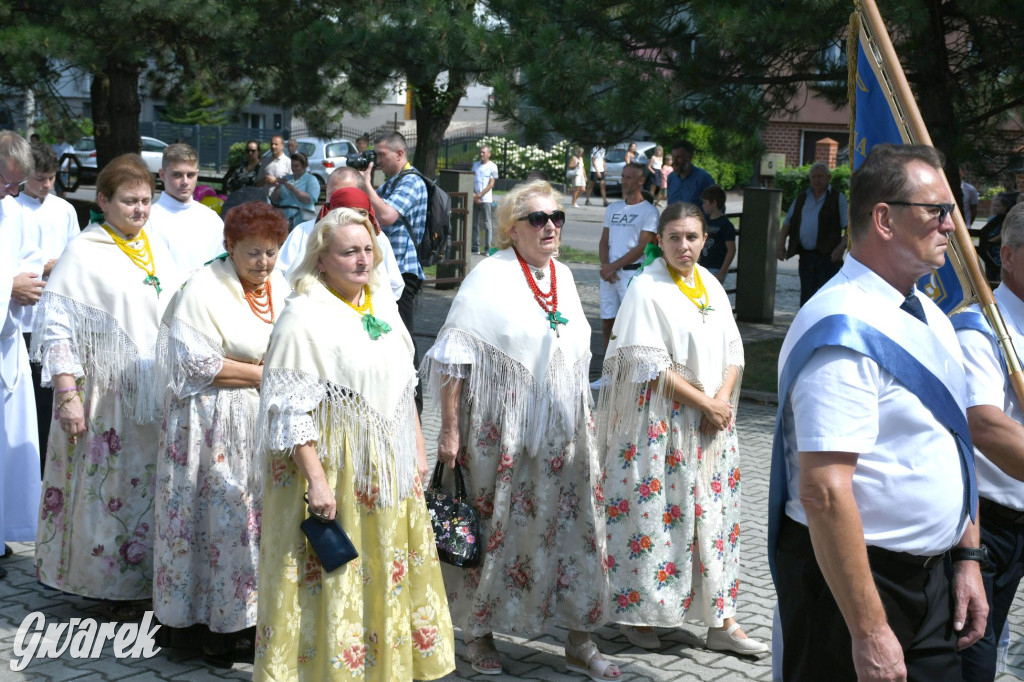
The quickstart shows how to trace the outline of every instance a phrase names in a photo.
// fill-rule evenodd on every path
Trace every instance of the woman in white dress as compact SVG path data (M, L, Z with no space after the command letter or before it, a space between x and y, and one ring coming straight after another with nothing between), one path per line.
M740 552L740 473L735 414L743 365L743 347L727 295L715 276L697 263L707 235L702 209L684 202L668 206L659 222L660 255L632 279L616 320L603 369L605 384L599 400L599 438L606 451L604 473L612 615L635 646L657 650L661 643L650 626L677 628L687 621L700 621L708 626L707 648L750 655L768 652L765 644L746 637L735 620Z
M169 380L157 466L155 545L154 612L166 629L202 625L201 646L207 662L217 667L230 667L233 647L256 622L258 552L262 510L261 492L249 486L264 355L273 328L291 288L275 267L278 250L288 234L288 222L280 212L266 203L250 202L230 209L223 226L227 253L196 271L176 297L161 329L161 363Z
M547 182L537 180L515 187L498 210L498 252L473 269L455 298L446 321L421 370L429 393L440 401L442 424L437 458L453 467L457 458L464 472L467 490L480 515L481 564L474 568L443 567L453 622L462 629L473 670L487 675L502 672L492 633L496 631L531 636L557 625L570 630L565 649L567 667L597 680L617 680L621 672L600 654L589 633L606 619L604 552L604 520L600 508L599 456L595 441L588 379L591 333L569 269L555 260L565 214L560 208L560 197Z
M54 414L60 428L50 429L36 548L36 570L40 583L69 593L115 602L109 606L113 620L132 619L146 607L152 595L154 495L162 390L158 389L154 366L160 320L182 279L161 239L149 239L146 229L153 190L153 176L140 156L126 153L109 163L97 177L97 200L104 216L71 241L53 270L37 308L32 338L34 359L42 363L42 385L54 385Z

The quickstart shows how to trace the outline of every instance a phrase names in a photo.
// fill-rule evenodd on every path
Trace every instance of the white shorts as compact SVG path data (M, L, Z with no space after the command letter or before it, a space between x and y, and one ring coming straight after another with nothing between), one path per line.
M625 296L627 284L637 270L620 270L616 273L618 276L618 281L614 283L610 283L602 279L600 282L600 309L601 319L614 319Z

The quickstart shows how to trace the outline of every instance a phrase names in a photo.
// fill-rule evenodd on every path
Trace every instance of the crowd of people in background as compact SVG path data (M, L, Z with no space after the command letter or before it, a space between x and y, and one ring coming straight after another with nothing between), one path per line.
M263 159L254 140L224 184L250 200L226 203L224 216L194 200L200 158L188 144L171 144L164 152L158 201L152 175L137 154L120 155L98 173L96 213L81 233L73 207L52 192L60 161L53 150L6 131L0 134L0 296L6 307L0 342L4 442L0 448L0 541L35 542L35 573L42 586L101 601L109 619L125 622L153 609L166 646L195 649L215 668L250 656L256 679L438 679L455 669L455 628L461 631L472 670L490 676L504 670L494 633L530 636L565 627L565 668L596 681L623 677L590 633L613 622L633 646L659 651L663 631L702 622L708 648L753 657L769 651L736 620L741 596L742 481L736 414L745 363L743 345L723 283L738 250L724 190L694 160L695 146L682 140L643 159L627 148L620 201L607 201L605 147L593 148L588 182L581 146L567 163L571 200L542 178L519 183L501 197L491 225L498 169L483 146L473 167L472 251L478 254L422 364L414 342L416 299L426 276L416 251L426 229L428 190L398 132L373 140L376 163L332 172L322 208L307 158L275 134ZM779 623L773 641L784 678L962 679L993 679L996 641L1024 569L1019 552L1021 416L989 328L975 308L950 323L913 283L944 258L953 209L934 149L879 146L854 175L849 199L831 187L828 166L818 163L784 218L777 257L800 257L801 306L780 357L780 414L773 459L769 557L779 596ZM440 563L424 497L428 448L420 422L424 395L442 422L435 450L447 485L460 476L479 517L479 563L470 569ZM558 260L565 209L597 188L606 206L600 243L602 378L590 384L591 331L570 269ZM1017 206L1001 223L999 304L1024 343L1024 295L1015 258L1024 241L1024 212ZM343 568L327 571L299 527L307 518L340 523L359 555ZM907 497L892 505L894 486Z

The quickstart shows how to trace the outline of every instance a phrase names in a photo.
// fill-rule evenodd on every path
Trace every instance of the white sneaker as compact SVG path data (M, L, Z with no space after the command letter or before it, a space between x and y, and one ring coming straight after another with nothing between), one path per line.
M742 638L736 637L732 634L741 627L735 622L729 629L723 630L716 628L709 628L706 640L706 648L721 651L729 651L743 655L756 655L768 653L769 647L765 644L752 638Z

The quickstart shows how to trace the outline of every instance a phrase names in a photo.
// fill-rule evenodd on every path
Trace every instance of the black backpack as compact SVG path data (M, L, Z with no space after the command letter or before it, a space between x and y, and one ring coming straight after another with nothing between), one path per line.
M435 181L424 176L415 168L400 171L395 185L407 174L414 174L420 177L426 185L428 198L427 203L426 228L423 236L417 247L417 255L422 267L427 267L441 263L445 259L451 239L451 199L448 193L437 185ZM406 227L415 242L415 237L410 226L406 222Z

